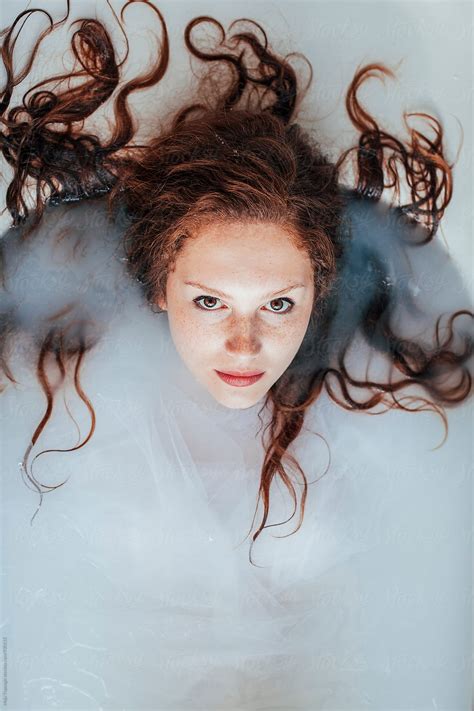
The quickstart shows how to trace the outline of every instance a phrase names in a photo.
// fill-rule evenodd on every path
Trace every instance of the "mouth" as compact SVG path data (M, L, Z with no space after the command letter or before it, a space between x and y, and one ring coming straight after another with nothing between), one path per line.
M245 373L239 373L234 371L230 372L223 372L216 370L217 375L226 383L237 387L243 387L251 385L259 380L264 374L264 372L252 371L248 371Z

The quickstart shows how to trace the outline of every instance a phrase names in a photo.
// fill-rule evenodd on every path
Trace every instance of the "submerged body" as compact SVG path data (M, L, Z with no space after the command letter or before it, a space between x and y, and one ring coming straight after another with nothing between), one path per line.
M449 413L449 436L441 448L442 422L431 412L412 414L396 411L373 416L342 410L323 392L307 413L302 431L290 448L310 481L304 522L294 535L294 519L264 531L255 546L255 566L249 565L247 534L255 508L264 451L257 435L262 400L244 409L222 405L190 371L177 352L166 313L151 313L136 283L124 280L118 229L106 225L100 202L50 210L41 233L24 251L16 248L14 234L4 245L9 303L21 324L11 362L20 384L8 386L0 401L4 449L2 487L3 554L2 603L3 634L8 638L8 706L13 709L216 709L338 709L404 707L425 709L435 697L438 707L466 708L469 691L469 635L465 623L469 616L469 463L459 455L469 450L469 404ZM91 333L102 335L82 365L81 382L96 411L96 431L86 446L74 452L47 452L33 463L35 478L51 486L67 481L38 502L38 492L27 490L18 465L26 442L44 411L44 398L31 371L33 327L74 301L73 317L91 317ZM409 269L385 207L359 201L349 205L353 239L332 334L336 340L355 323L370 288L351 290L368 249L384 252L397 298L403 333L421 334L426 319L467 302L451 260L437 245L413 252ZM78 435L61 398L36 450L74 447ZM354 339L353 369L384 372L385 360L361 338ZM292 516L291 500L277 479L273 481L269 523L278 524ZM90 415L69 383L65 400L84 437ZM76 262L66 273L64 254L75 244ZM90 224L105 237L90 242ZM422 275L444 274L427 286ZM69 241L56 239L68 227ZM374 230L365 229L369 212ZM262 411L264 425L271 413Z

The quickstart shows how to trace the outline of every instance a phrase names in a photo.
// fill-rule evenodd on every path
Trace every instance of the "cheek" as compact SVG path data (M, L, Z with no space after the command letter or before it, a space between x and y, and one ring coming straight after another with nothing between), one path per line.
M309 318L303 317L305 318L292 319L288 319L278 331L278 340L281 347L283 349L287 352L298 350L306 332L308 325Z
M275 347L275 358L281 364L285 364L286 368L289 365L298 352L304 339L308 327L309 319L308 315L308 319L292 324L292 326L287 328L280 336L277 349Z
M205 322L193 313L194 308L187 307L183 308L179 307L176 309L168 309L168 317L171 335L175 344L185 359L195 361L199 358L199 354L205 353L211 350L211 344L215 342L216 336L214 332L212 334L206 327Z

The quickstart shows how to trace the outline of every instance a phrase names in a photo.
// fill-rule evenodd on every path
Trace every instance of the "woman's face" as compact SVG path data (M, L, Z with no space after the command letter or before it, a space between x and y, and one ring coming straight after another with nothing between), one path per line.
M219 403L230 408L248 408L257 403L289 366L300 346L308 326L314 298L313 270L308 254L296 247L289 232L279 225L259 222L250 223L232 222L208 224L186 240L167 279L165 300L158 300L158 305L167 311L171 334L177 350L188 369ZM264 372L258 380L224 380L217 371L227 373Z

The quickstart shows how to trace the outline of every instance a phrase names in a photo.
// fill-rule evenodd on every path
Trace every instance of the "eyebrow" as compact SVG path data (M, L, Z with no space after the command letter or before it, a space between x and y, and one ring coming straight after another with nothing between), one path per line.
M222 292L218 290L201 284L197 282L185 281L184 284L192 286L198 288L204 291L218 295L220 297L227 299L231 299L231 297ZM305 284L297 283L288 286L276 292L267 295L262 298L269 298L274 297L287 292L292 291L299 288L305 288Z

